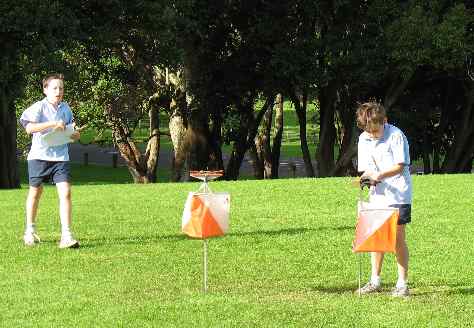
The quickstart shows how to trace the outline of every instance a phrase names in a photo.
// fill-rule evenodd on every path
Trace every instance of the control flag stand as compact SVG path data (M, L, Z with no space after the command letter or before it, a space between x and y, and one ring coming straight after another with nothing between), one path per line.
M355 183L360 184L359 200L357 206L357 222L355 234L355 238L352 245L352 252L358 253L359 264L358 273L358 295L361 296L361 277L362 271L361 252L391 252L395 253L396 247L397 224L399 216L399 209L369 202L363 200L363 187L370 187L376 184L374 181L359 179Z
M223 176L223 170L218 171L190 171L190 176L203 181L197 192L190 192L186 201L182 219L182 231L191 238L203 239L203 292L206 293L208 289L208 238L222 236L227 232L229 225L230 197L229 193L213 193L209 187L208 182Z

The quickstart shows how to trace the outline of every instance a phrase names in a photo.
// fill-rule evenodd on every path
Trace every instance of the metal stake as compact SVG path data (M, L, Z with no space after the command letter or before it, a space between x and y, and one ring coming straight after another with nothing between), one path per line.
M207 239L204 239L203 242L203 282L203 292L206 293L207 291L207 251Z
M358 253L359 265L358 283L358 292L359 298L361 295L361 272L362 268L361 253Z

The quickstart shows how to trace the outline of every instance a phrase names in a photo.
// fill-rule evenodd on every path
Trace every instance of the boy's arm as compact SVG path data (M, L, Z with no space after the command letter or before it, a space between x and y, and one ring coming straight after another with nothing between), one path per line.
M35 132L40 132L47 129L52 128L55 130L60 130L64 131L65 127L65 125L63 121L48 121L50 122L46 122L40 123L30 122L26 124L25 129L28 134L31 134Z
M402 173L403 170L405 165L403 163L399 163L384 171L380 172L370 172L368 171L364 172L363 176L367 176L376 181L381 181L386 178L394 176L398 174Z

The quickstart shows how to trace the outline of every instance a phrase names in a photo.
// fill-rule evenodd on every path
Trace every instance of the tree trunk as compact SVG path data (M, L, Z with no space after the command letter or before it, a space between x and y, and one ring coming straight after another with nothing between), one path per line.
M271 138L271 133L273 113L273 106L268 106L263 117L262 122L262 128L260 132L255 139L255 145L257 156L263 164L263 178L272 178L272 157L270 144Z
M244 126L241 126L239 130L239 135L238 140L234 141L232 151L225 172L225 178L228 180L238 180L240 167L244 158L245 153L248 148L248 142L247 138L249 133L249 129L246 123L242 122ZM248 122L248 118L246 121Z
M0 87L0 189L7 189L20 188L20 183L17 158L16 135L17 124L13 101L9 95L6 87L3 83Z
M257 148L256 144L251 145L251 146L249 150L249 154L251 158L252 167L253 171L253 176L257 179L264 179L264 168L262 159L258 156L257 152Z
M440 173L443 171L441 163L441 146L443 142L444 135L446 131L449 121L449 112L452 105L450 101L451 99L453 86L452 85L452 80L448 78L447 83L445 97L443 106L441 107L441 111L439 123L434 136L433 145L433 164L432 173Z
M258 131L258 127L268 107L271 106L272 101L272 97L267 97L266 103L255 117L253 109L253 101L244 106L248 109L240 111L242 116L239 133L239 139L234 142L232 151L225 172L225 179L230 180L237 180L239 175L239 171L246 151L250 148L254 141Z
M219 113L218 115L213 115L212 123L213 122L209 141L210 147L210 158L209 167L214 170L224 170L224 165L223 158L221 146L222 136L221 132L222 130L222 119Z
M389 112L393 105L396 103L407 87L411 80L413 75L403 78L395 78L385 94L383 104L387 112Z
M121 106L118 102L117 104L111 104L107 110L108 123L109 121L112 126L112 133L114 141L118 148L120 154L125 160L130 173L135 183L147 183L151 182L147 173L147 164L145 159L133 140L132 140L130 131L127 125L119 115L120 111L117 110L116 106Z
M278 94L276 98L275 111L275 134L273 138L272 157L272 164L273 162L271 176L274 179L279 177L279 168L281 147L283 134L284 124L284 105L283 98L282 94Z
M338 95L340 100L337 111L339 120L339 124L337 132L340 140L339 147L339 155L335 166L330 175L333 176L353 176L357 175L357 169L353 162L357 155L357 130L354 113L352 109L357 99L351 94L350 86L345 86Z
M296 93L296 91L292 90L290 97L295 107L295 110L298 118L299 128L300 146L302 151L303 159L305 164L306 176L311 177L315 177L314 169L311 160L311 156L309 150L307 139L307 115L307 93L305 90L300 98Z
M146 164L146 172L149 182L157 182L157 174L156 174L158 163L160 147L160 141L159 118L159 108L151 104L150 103L149 116L149 138L145 154Z
M320 107L320 124L319 143L316 157L318 169L318 177L327 177L334 168L334 150L336 131L334 124L334 120L336 96L337 91L334 83L329 83L328 86L321 88L319 97Z
M174 151L172 162L171 180L176 182L181 180L183 173L184 164L186 159L186 153L184 145L186 133L186 129L184 119L182 116L176 113L173 113L170 118L169 125L169 130Z
M429 174L432 172L431 169L431 160L430 156L432 152L432 141L429 133L428 132L428 126L426 126L424 131L423 134L422 150L423 164L423 170L424 174Z
M465 97L466 99L460 120L456 124L456 129L455 141L449 153L445 170L448 173L456 173L465 172L468 162L472 160L474 148L474 82L470 81L465 85Z

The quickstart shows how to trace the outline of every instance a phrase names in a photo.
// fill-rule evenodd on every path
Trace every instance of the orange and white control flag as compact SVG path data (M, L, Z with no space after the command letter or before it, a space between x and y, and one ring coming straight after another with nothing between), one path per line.
M186 201L182 219L182 232L191 237L203 239L211 237L223 236L227 231L229 227L230 197L230 193L196 193L190 192Z
M359 202L358 207L358 219L356 228L355 239L353 243L353 252L395 252L396 246L397 223L399 216L399 212L397 208L393 208L387 207L377 208L369 205L365 202Z

